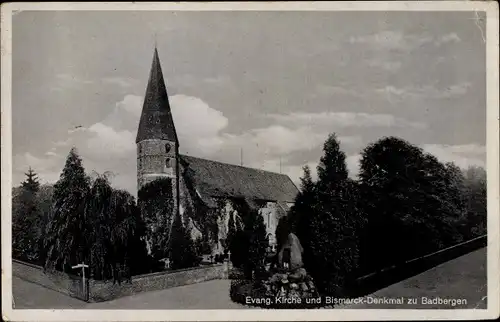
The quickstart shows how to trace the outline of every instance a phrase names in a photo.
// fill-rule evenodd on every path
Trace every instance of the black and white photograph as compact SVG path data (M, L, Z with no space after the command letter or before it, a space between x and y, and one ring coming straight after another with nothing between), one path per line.
M492 1L417 2L359 2L291 3L288 9L285 3L106 3L2 4L2 315L8 320L200 320L369 320L407 317L457 319L499 318L499 206L498 3Z

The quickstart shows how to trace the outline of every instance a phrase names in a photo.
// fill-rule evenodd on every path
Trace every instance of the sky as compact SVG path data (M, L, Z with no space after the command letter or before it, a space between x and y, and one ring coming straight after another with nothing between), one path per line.
M112 172L111 181L113 186L136 193L136 153L135 138L156 41L180 143L180 153L236 164L242 161L247 166L287 174L297 183L305 164L315 169L322 154L322 146L329 133L336 133L347 156L347 164L352 178L358 174L360 153L369 144L385 136L396 136L415 144L444 162L452 161L462 168L485 165L486 119L485 21L472 12L266 12L107 11L22 11L13 16L12 101L13 155L13 185L19 185L29 167L34 168L42 182L57 182L70 148L77 147L87 173Z

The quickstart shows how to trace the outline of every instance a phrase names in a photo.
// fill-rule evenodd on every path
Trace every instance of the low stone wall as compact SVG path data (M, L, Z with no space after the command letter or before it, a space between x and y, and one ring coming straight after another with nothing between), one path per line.
M48 273L44 272L42 267L13 259L12 262L12 275L33 283L38 284L45 287L79 299L85 300L85 293L84 293L81 279L77 276L75 276L56 271Z
M198 283L210 280L227 278L228 270L227 263L173 271L163 272L134 276L131 282L122 282L120 286L109 281L108 282L91 280L89 285L90 289L89 302L99 302L106 301L138 293L165 289L185 285Z

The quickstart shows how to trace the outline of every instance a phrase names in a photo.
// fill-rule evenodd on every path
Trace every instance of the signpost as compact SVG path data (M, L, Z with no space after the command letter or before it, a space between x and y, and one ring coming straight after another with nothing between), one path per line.
M79 264L71 267L74 269L82 268L82 274L83 290L83 294L86 299L86 290L85 273L85 268L88 268L88 265L87 265L83 263Z

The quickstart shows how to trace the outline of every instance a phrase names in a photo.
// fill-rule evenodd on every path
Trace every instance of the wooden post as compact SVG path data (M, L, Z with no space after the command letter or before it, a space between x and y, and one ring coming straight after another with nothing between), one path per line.
M85 268L88 268L88 265L87 265L82 262L83 263L74 266L71 268L76 269L81 268L82 270L82 276L83 290L83 294L85 298L86 301L87 299L87 293L85 279Z

